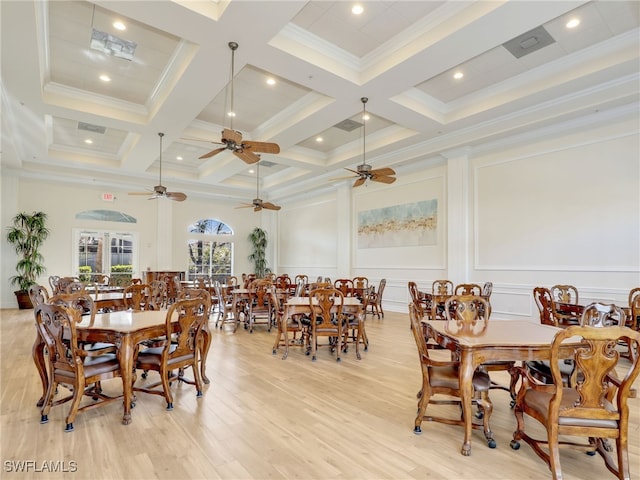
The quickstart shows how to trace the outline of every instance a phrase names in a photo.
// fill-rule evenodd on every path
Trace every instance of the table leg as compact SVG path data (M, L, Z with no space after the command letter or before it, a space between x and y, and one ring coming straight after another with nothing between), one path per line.
M473 395L473 387L472 383L474 371L471 352L467 350L462 350L460 361L459 379L461 392L461 398L464 422L464 439L461 450L461 455L468 456L471 454L471 442L473 415L472 407Z
M128 334L122 337L120 345L118 349L118 358L120 366L123 385L123 391L124 413L122 421L122 424L126 425L130 424L132 420L131 415L131 407L133 399L133 383L134 379L133 366L134 346L131 338Z
M45 359L44 357L45 343L37 329L36 330L36 337L32 349L32 353L33 359L41 380L43 391L41 398L37 401L37 406L40 407L44 404L45 397L48 389L48 376Z
M281 320L281 328L284 335L285 350L282 358L283 360L287 358L289 345L288 340L287 326L289 315L289 307L285 305L284 309L284 313ZM279 342L279 337L278 340Z
M209 384L211 382L206 375L206 361L212 340L208 325L208 324L203 328L202 333L200 358L201 366L201 375L202 379L205 384Z

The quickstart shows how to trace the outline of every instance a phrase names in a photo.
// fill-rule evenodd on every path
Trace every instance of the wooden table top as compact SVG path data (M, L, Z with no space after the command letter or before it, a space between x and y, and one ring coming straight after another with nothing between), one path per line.
M76 325L80 329L88 329L111 330L126 333L133 331L164 324L166 320L167 310L159 310L137 311L124 310L104 313L96 313L93 323L88 316L82 317L82 321Z

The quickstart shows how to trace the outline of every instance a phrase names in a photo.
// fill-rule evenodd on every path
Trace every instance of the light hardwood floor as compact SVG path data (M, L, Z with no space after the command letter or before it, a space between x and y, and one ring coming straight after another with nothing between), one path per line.
M494 404L492 427L499 447L489 450L480 431L474 431L471 457L459 455L463 432L460 427L424 422L420 437L413 434L417 392L421 381L417 355L406 314L387 312L385 320L366 318L370 347L358 362L352 348L338 364L330 352L320 347L316 363L294 347L286 361L271 354L275 333L258 326L252 335L245 331L215 330L207 365L210 382L201 398L197 400L192 385L175 385L174 411L166 412L164 398L140 393L130 426L120 424L122 410L119 402L78 414L72 434L63 432L67 405L51 409L49 424L39 425L40 414L35 404L40 394L39 380L31 356L34 328L32 311L1 310L1 389L0 422L2 479L61 478L62 473L37 472L50 467L78 470L65 476L80 479L194 479L205 478L242 479L542 479L551 478L549 470L525 443L518 452L508 447L515 424L507 392L491 391ZM591 457L571 450L562 450L562 466L566 480L613 478L599 456ZM630 450L631 476L640 479L640 399L631 400ZM117 378L104 386L106 391L117 392L121 386ZM29 472L15 472L21 462L32 461ZM498 372L494 378L506 381Z

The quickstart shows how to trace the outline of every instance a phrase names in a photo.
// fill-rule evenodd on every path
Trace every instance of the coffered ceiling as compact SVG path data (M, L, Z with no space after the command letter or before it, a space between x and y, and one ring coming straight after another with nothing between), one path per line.
M198 158L218 145L223 127L242 131L244 139L279 143L281 154L262 154L261 192L264 199L286 200L316 189L335 188L333 177L341 177L364 160L375 167L393 167L401 178L420 165L440 161L450 150L537 132L559 130L587 122L638 114L640 83L640 1L362 1L363 14L353 15L351 1L117 1L1 1L2 53L2 168L54 181L90 183L106 188L137 191L158 183L159 132L163 132L163 185L189 195L236 202L253 199L256 184L254 168L226 151L207 159ZM363 138L361 97L368 97L366 143ZM240 44L235 53L233 91L231 98L231 40ZM235 117L226 116L233 98ZM566 26L572 18L580 21L573 29ZM122 31L113 26L117 20L126 27Z

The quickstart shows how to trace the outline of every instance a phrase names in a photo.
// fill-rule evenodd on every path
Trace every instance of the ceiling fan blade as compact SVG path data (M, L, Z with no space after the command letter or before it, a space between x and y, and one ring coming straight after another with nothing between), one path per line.
M261 211L262 210L262 206L255 206L254 211L255 212Z
M328 179L328 181L336 181L348 179L353 179L354 177L354 175L348 175L350 176L336 177Z
M366 177L360 177L354 182L353 187L357 187L362 185L365 183L366 179Z
M348 168L345 167L345 170L349 171L357 175L360 175L360 172L357 171L352 169Z
M396 178L394 177L383 175L373 175L371 178L372 181L381 182L381 183L390 184L396 181Z
M219 145L223 145L223 143L217 141L213 141L201 139L184 137L181 137L180 140L182 140L192 142L201 142L215 144Z
M231 142L237 144L243 143L242 142L242 136L241 132L225 128L222 132L222 139L223 143L226 143Z
M233 151L234 155L241 159L246 163L248 164L252 164L256 163L261 159L258 155L248 151Z
M199 159L204 159L209 158L227 149L226 145L225 147L223 147L217 148L199 157Z
M241 208L245 208L254 207L254 205L252 204L245 204L235 207L237 209Z
M149 191L147 192L129 192L128 195L151 195L155 192Z
M264 202L263 201L262 206L264 209L273 210L279 210L282 208L270 202Z
M172 200L177 201L183 201L187 198L186 194L185 194L181 192L166 192L166 196Z
M272 154L276 154L280 153L280 148L278 144L274 143L266 142L248 141L244 141L241 147L249 149L253 152L267 153Z
M389 168L381 168L379 169L373 169L369 172L373 175L381 175L386 176L391 175L395 175L396 173L393 169Z

